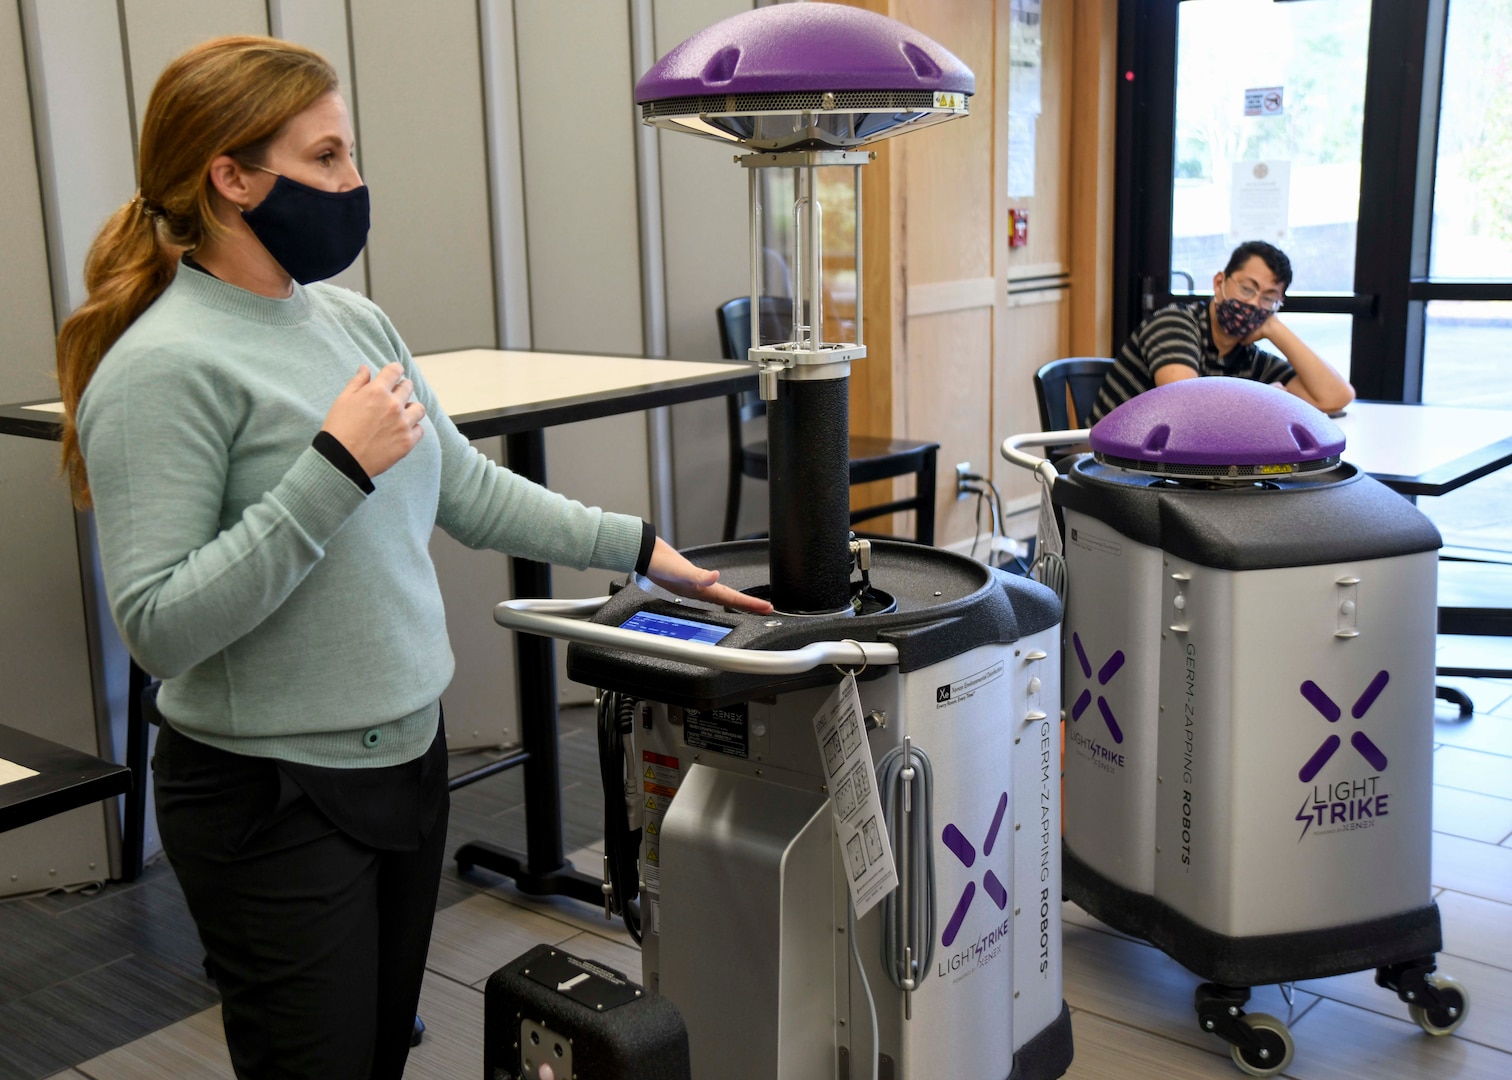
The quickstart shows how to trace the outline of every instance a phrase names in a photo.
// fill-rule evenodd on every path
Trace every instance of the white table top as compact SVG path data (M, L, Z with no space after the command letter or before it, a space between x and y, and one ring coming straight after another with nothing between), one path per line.
M705 362L589 354L476 349L421 355L414 358L445 411L470 438L510 433L733 392L737 380L755 381L754 367L739 362ZM52 401L0 407L0 431L7 431L6 420L24 422L8 429L13 433L55 438L43 430L57 425L62 403Z
M1407 494L1441 494L1468 481L1464 476L1492 471L1512 458L1512 444L1500 446L1512 439L1512 410L1357 401L1348 406L1343 416L1334 418L1347 437L1343 459Z
M680 387L689 388L713 380L754 377L754 368L743 363L687 361L587 354L477 349L422 355L415 358L445 412L462 426L478 414L502 415L591 402L603 403L629 395L654 394Z

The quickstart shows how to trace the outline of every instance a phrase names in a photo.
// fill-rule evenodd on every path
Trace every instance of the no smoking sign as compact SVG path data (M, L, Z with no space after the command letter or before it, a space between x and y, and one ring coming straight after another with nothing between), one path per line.
M1246 89L1244 93L1244 116L1278 116L1284 114L1284 88L1279 86Z

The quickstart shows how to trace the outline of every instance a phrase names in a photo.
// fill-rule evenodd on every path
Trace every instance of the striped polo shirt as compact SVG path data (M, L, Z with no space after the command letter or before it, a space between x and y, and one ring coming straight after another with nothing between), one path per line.
M1154 313L1133 333L1103 383L1090 418L1093 424L1114 408L1155 386L1155 372L1165 364L1180 363L1204 376L1222 375L1284 385L1296 374L1288 361L1253 344L1239 344L1226 356L1220 357L1212 336L1207 300L1172 304Z

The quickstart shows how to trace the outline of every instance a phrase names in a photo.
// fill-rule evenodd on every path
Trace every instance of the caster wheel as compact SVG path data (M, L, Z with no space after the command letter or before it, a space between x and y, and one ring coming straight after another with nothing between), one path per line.
M1455 979L1436 973L1426 975L1426 981L1442 992L1447 1001L1443 1008L1429 1008L1417 1005L1409 1005L1409 1012L1413 1020L1429 1035L1442 1036L1452 1033L1463 1023L1468 1013L1469 997L1467 988Z
M1243 1072L1251 1076L1266 1077L1278 1075L1291 1064L1294 1054L1294 1043L1285 1024L1273 1016L1262 1013L1246 1013L1242 1019L1259 1041L1259 1047L1247 1051L1236 1045L1231 1045L1231 1057L1236 1066Z

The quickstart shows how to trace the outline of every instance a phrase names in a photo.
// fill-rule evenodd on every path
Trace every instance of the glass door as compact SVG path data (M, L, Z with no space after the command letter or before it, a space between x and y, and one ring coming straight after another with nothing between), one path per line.
M1484 408L1512 408L1512 34L1512 0L1450 0L1445 32L1442 83L1440 87L1427 279L1414 281L1414 292L1424 303L1421 401L1426 403ZM1419 503L1442 531L1446 544L1475 551L1512 554L1512 470L1503 469L1451 494Z
M1371 0L1310 0L1278 4L1267 0L1184 0L1178 7L1168 292L1175 297L1211 295L1211 282L1237 244L1249 240L1265 240L1289 254L1295 276L1280 318L1347 378L1349 369L1364 108Z

